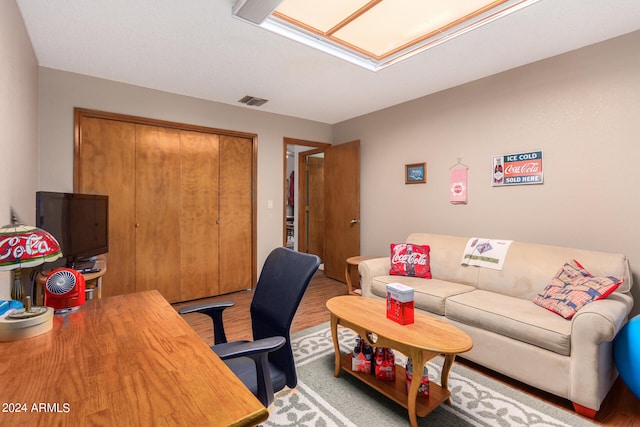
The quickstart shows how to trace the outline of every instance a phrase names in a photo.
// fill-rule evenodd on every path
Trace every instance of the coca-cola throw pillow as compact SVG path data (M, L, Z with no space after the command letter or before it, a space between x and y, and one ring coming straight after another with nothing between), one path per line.
M418 245L402 243L400 244L391 244L391 264L390 275L399 275L432 279L430 268L430 246L426 245Z

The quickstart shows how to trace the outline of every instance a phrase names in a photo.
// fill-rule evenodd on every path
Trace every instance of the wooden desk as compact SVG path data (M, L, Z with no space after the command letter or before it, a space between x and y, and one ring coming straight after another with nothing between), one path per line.
M450 393L448 389L448 377L456 354L470 350L473 344L471 339L466 333L454 326L419 312L415 312L415 323L406 325L402 325L386 318L386 304L384 300L351 296L333 297L325 304L331 313L331 328L335 354L335 365L334 376L338 377L341 369L403 406L407 408L411 427L417 427L417 416L424 417L444 402L450 403ZM366 340L372 346L388 347L399 351L413 360L414 372L421 372L425 363L439 354L444 354L445 360L441 374L441 384L430 383L429 399L417 398L421 374L413 375L408 394L405 385L405 369L396 365L396 382L378 381L374 375L357 373L351 370L351 354L341 356L338 340L337 325L351 329ZM375 334L377 339L374 343L370 338L370 334Z
M177 425L237 426L256 425L268 418L268 411L214 353L156 290L92 300L74 312L55 316L53 329L46 334L14 342L0 343L0 425L48 425L71 426L101 425L142 426Z

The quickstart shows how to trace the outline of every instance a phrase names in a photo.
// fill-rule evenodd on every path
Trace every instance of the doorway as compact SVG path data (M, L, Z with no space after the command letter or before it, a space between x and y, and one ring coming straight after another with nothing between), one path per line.
M284 181L283 246L302 252L317 254L323 261L324 257L323 245L324 241L324 230L320 228L318 221L324 217L322 198L323 193L317 191L319 187L322 191L324 172L323 164L324 150L331 145L326 143L289 138L284 137L283 141L284 161ZM308 169L311 162L311 170Z
M345 282L346 259L360 254L359 188L360 184L360 140L335 145L294 139L284 137L284 186L283 245L298 251L316 254L321 258L327 277Z

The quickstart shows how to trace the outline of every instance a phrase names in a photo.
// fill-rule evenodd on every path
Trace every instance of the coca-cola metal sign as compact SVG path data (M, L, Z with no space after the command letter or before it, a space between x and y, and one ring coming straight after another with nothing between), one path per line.
M543 151L528 152L503 155L493 157L492 172L492 186L526 185L527 184L543 184Z

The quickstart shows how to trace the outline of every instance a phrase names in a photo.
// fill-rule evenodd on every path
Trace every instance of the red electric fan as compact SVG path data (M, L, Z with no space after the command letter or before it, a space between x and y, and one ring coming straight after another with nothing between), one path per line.
M61 268L53 271L48 275L45 284L45 293L44 300L45 306L53 308L55 313L70 311L79 307L85 303L85 280L82 274L75 270L67 268Z

